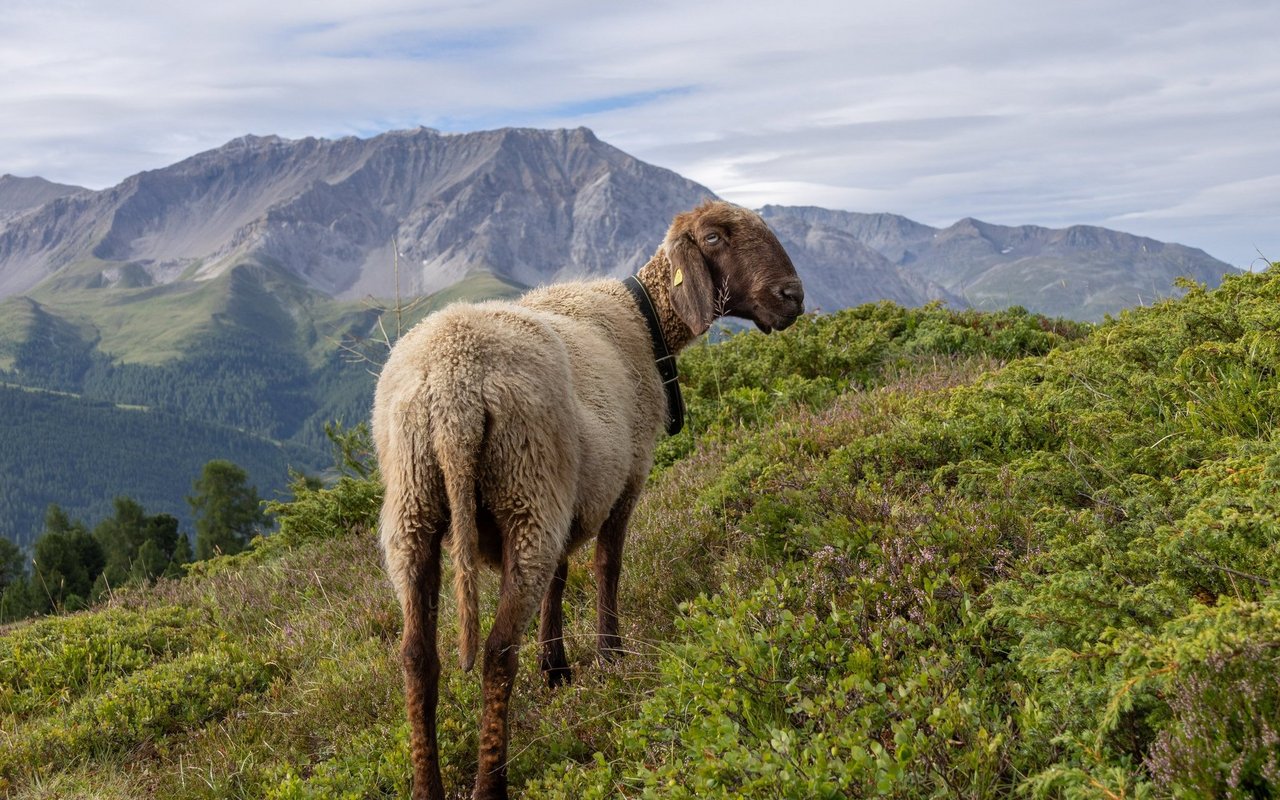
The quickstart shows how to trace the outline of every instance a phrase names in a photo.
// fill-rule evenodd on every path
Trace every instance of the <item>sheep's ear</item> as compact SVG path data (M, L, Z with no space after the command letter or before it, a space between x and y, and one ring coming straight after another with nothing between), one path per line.
M672 229L663 245L672 269L670 294L673 307L677 314L696 336L706 332L715 318L714 307L715 294L709 269L699 249L688 231Z

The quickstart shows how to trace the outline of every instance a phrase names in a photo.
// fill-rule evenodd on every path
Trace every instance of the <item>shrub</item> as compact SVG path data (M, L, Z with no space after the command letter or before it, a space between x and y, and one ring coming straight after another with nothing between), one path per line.
M0 756L0 789L19 772L40 773L51 765L81 758L121 752L140 744L183 731L194 731L238 705L244 695L262 691L279 671L275 665L255 660L234 645L223 644L201 652L191 653L125 676L96 694L88 695L72 703L63 714L43 718L13 734Z
M535 646L521 650L511 785L528 797L1274 797L1280 631L1280 484L1280 270L1274 268L1082 330L1011 310L997 315L876 305L800 322L785 336L742 335L689 353L683 371L692 424L665 444L651 485L635 514L623 578L624 636L640 656L591 667L594 611L587 550L571 562L565 615L572 659L582 663L573 686L552 693L540 684ZM117 603L200 607L216 623L179 642L79 681L80 689L43 689L70 693L69 711L57 719L39 703L7 730L0 775L43 783L46 761L81 775L135 747L136 783L166 796L393 796L404 793L409 770L395 650L398 616L368 529L377 506L374 476L351 467L331 488L299 482L294 499L279 505L283 534L260 542L251 562L229 560L215 573L127 593ZM473 774L480 687L446 658L441 689L442 768L447 785L460 788ZM178 781L167 767L173 756L209 766L200 783ZM448 652L454 633L445 597L440 646Z
M82 694L94 692L122 676L183 653L207 636L207 623L199 613L183 607L164 607L144 612L110 609L97 613L43 619L15 629L0 638L0 713L21 716L50 711Z
M691 452L696 440L711 441L732 435L735 430L756 427L774 417L780 409L797 405L817 409L845 390L871 387L886 380L894 371L940 358L987 356L1004 360L1041 354L1084 335L1090 326L1031 315L1020 309L991 313L949 311L937 304L910 310L887 302L866 305L828 315L803 317L783 336L769 336L756 332L739 333L717 344L692 347L680 356L681 384L687 400L687 425L682 434L660 441L655 462L662 468Z
M263 797L267 800L303 800L339 798L361 799L382 797L391 798L409 796L412 767L409 758L409 726L406 722L396 727L357 734L341 748L341 754L315 765L304 778L291 768L286 769L275 785L267 789Z

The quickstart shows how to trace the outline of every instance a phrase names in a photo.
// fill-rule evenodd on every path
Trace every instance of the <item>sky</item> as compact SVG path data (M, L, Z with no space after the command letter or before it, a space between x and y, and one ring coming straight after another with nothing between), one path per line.
M251 133L291 138L361 136L423 125L454 133L503 127L590 127L602 139L647 162L674 170L732 201L754 207L770 203L896 213L939 227L971 216L998 224L1099 225L1197 247L1240 268L1280 259L1280 9L1274 0L1058 0L875 0L807 0L611 3L562 0L461 2L237 0L181 4L166 0L0 0L0 172L101 188Z

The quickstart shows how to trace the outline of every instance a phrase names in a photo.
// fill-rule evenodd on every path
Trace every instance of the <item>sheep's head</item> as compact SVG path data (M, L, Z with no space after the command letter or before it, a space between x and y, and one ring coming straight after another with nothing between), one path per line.
M705 332L718 316L733 316L749 319L766 333L789 327L803 311L803 286L787 253L761 217L749 210L719 200L707 202L675 218L664 242L664 249L672 268L671 300L676 313L695 335Z

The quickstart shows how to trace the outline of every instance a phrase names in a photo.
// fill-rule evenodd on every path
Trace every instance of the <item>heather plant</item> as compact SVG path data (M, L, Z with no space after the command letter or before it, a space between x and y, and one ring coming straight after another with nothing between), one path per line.
M1167 690L1170 721L1157 735L1146 756L1146 765L1157 785L1174 796L1240 798L1263 796L1274 787L1280 786L1280 644L1251 641L1234 653L1217 653L1191 668L1182 670Z

